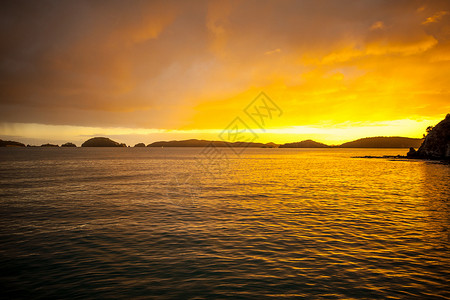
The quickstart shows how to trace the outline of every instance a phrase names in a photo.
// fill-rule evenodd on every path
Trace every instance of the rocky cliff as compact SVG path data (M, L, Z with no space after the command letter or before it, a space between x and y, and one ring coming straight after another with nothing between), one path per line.
M449 160L450 158L450 114L447 114L447 116L433 128L429 132L419 149L416 152L412 147L407 155L410 158L440 159L444 159Z

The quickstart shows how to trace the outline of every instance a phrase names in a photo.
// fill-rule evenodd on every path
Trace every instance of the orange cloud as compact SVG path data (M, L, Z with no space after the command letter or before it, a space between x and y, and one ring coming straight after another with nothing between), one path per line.
M424 24L439 22L442 18L444 16L448 14L448 12L446 11L440 11L436 13L433 16L426 18L426 20L421 23Z
M362 0L356 7L352 1L331 1L325 5L312 1L249 1L176 2L162 1L100 4L81 1L57 3L52 7L45 3L7 4L0 13L5 25L0 28L1 47L0 76L0 118L5 123L25 123L104 128L125 128L185 130L217 130L227 125L262 90L275 99L285 113L271 125L275 129L324 124L324 128L347 122L379 122L421 118L434 119L449 111L450 61L448 53L450 49L449 20L446 13L450 8L448 2L428 1L426 7L417 2L377 2ZM425 17L432 18L423 25Z
M373 30L384 29L385 27L384 23L381 21L376 21L378 22L373 23L370 28L370 30Z
M278 48L273 50L267 51L263 54L267 55L271 55L276 53L280 53L281 51L282 50Z

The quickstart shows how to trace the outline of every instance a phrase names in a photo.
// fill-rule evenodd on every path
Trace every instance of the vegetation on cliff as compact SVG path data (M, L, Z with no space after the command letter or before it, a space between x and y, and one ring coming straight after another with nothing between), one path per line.
M431 126L427 128L427 133L424 140L422 144L417 151L413 148L411 148L407 155L408 158L440 159L450 160L450 114L447 114L444 120L443 120L433 127Z

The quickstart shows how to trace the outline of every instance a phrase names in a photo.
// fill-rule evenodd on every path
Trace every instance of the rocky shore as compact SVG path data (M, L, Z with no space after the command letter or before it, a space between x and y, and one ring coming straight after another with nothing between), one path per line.
M435 126L429 128L428 133L424 140L422 144L417 151L413 148L410 148L410 150L407 154L407 158L420 159L447 160L450 160L450 113L444 119Z

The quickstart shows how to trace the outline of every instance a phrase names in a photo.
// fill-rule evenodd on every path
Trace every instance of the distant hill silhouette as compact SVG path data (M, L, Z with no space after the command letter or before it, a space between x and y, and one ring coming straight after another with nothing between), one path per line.
M421 144L423 140L418 138L394 137L368 137L345 143L338 146L331 146L311 140L307 140L279 145L271 142L267 143L247 142L238 142L214 141L193 139L185 140L159 141L148 144L147 147L205 147L209 146L220 147L241 147L264 148L328 148L326 147L340 148L418 148ZM127 147L126 144L117 142L105 137L94 137L84 142L80 147ZM24 147L25 145L21 143L13 141L6 141L0 140L0 147L13 146ZM68 142L60 146L62 147L76 147L75 144ZM58 145L44 144L40 147L58 147ZM138 143L133 147L145 147L145 143ZM434 132L431 138L437 134ZM426 144L429 145L431 141Z
M236 142L232 143L223 141L213 141L193 139L188 140L172 141L160 141L149 144L147 147L205 147L209 146L220 147L248 147L269 148L275 148L279 145L272 143L258 143Z
M76 145L70 142L68 142L66 143L61 145L61 147L78 147Z
M422 143L422 139L411 138L401 137L368 137L345 143L341 145L335 146L331 146L311 140L307 140L299 142L291 143L287 143L279 146L279 148L325 148L329 147L338 148L402 148L417 147Z
M417 138L395 137L371 137L367 138L364 138L342 144L343 145L337 146L340 148L403 148L418 147L422 143L422 139Z
M400 137L371 137L367 138L364 138L342 144L338 146L331 146L311 140L307 140L299 142L289 143L280 145L273 143L253 143L235 142L233 143L221 141L212 141L195 139L175 141L160 141L149 144L147 147L205 147L209 145L212 145L216 147L248 147L271 148L325 148L329 147L348 148L402 148L419 147L423 139Z
M413 146L407 154L408 159L409 158L440 159L450 160L450 114L447 114L444 120L443 120L433 127L429 127L428 133L419 149L416 152Z
M303 140L305 141L291 143L287 143L279 146L279 148L326 148L331 147L327 145L322 143L316 142L312 140Z
M0 147L24 147L26 146L22 143L14 141L5 141L0 139Z
M268 143L263 144L262 148L278 148L279 146L280 145L272 142L270 142Z
M82 147L126 147L126 145L122 143L123 144L120 144L108 138L104 137L94 137L84 142L81 146Z

